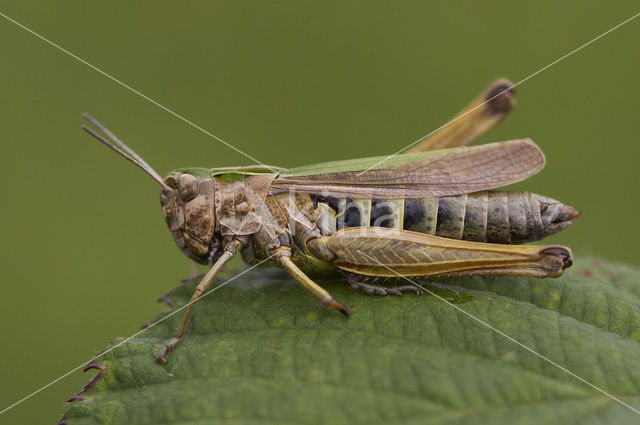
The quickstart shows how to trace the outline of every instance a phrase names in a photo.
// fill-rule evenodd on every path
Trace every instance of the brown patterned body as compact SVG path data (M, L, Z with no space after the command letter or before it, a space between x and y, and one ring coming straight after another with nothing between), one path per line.
M279 247L291 248L293 262L308 273L325 273L340 266L331 250L331 245L321 247L315 241L315 251L309 248L310 241L331 236L350 228L384 228L421 233L447 239L500 244L515 244L538 239L564 229L577 214L574 210L550 198L528 192L514 191L484 191L456 196L413 198L386 200L325 197L293 192L270 194L269 187L274 178L273 174L243 175L232 174L206 179L183 173L167 178L167 183L176 188L171 200L164 202L165 214L175 240L185 253L198 262L212 264L221 254L226 240L237 239L244 241L243 257L250 263L268 258ZM430 274L437 272L433 267L427 267L419 261L412 262ZM480 249L476 257L495 255L489 249L483 255ZM388 246L387 249L409 249L408 247ZM451 255L459 255L452 249L447 251ZM436 252L442 248L432 247Z

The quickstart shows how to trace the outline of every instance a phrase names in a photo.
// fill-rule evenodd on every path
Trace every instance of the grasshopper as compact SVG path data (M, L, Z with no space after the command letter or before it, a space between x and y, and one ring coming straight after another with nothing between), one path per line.
M197 286L176 333L156 359L162 364L184 336L197 299L209 289L220 270L238 252L248 264L271 260L265 264L278 265L325 307L330 306L348 317L350 310L308 276L337 271L346 273L350 286L371 294L400 295L406 291L421 292L411 285L391 287L374 282L379 278L453 276L492 274L544 277L558 277L573 263L570 248L554 245L538 246L518 244L539 239L566 228L580 213L554 199L528 192L491 190L528 178L543 169L545 156L529 138L471 147L467 146L503 119L515 104L511 82L501 79L493 83L463 110L459 118L422 141L407 153L387 158L373 158L333 162L292 169L262 166L209 169L203 168L185 168L172 171L163 179L138 155L95 119L84 115L106 138L84 125L87 132L141 169L160 185L162 211L175 242L189 258L210 268Z

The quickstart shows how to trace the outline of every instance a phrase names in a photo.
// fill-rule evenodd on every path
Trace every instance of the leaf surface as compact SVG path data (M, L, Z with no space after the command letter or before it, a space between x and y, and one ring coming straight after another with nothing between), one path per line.
M637 423L638 414L487 327L492 326L640 411L640 270L589 258L577 264L561 278L545 280L505 277L450 279L434 283L426 287L485 323L480 323L433 295L390 297L367 296L351 289L341 279L322 283L334 296L353 310L348 320L333 311L322 310L314 299L292 284L280 270L270 269L250 272L199 301L186 338L163 366L153 360L178 326L180 312L94 361L101 369L87 389L80 393L63 420L70 424L293 424L389 424L496 424ZM189 299L193 284L176 288L170 299L178 306Z

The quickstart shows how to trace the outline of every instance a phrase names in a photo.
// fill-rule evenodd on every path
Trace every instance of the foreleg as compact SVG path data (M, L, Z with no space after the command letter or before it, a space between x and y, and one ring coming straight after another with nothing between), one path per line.
M195 307L195 304L199 297L206 293L213 283L216 276L227 262L230 260L241 247L242 243L236 239L227 244L224 252L213 265L196 288L188 305L176 333L157 358L158 363L165 363L167 354L174 349L182 339L190 321L191 316Z

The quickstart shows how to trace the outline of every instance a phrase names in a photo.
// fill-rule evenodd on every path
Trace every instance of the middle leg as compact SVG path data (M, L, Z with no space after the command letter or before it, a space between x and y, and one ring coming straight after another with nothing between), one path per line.
M192 314L195 307L195 303L201 296L205 294L212 284L216 276L227 262L229 261L242 246L242 242L237 240L233 240L226 245L223 255L214 264L196 288L188 305L178 328L173 337L156 359L158 363L162 364L166 363L166 355L174 349L183 338L189 323Z
M346 316L349 316L351 312L348 308L334 299L331 294L312 280L301 270L295 265L291 259L291 250L287 247L279 247L274 249L274 253L284 268L296 281L301 286L305 289L312 295L325 307L329 306L337 310Z

